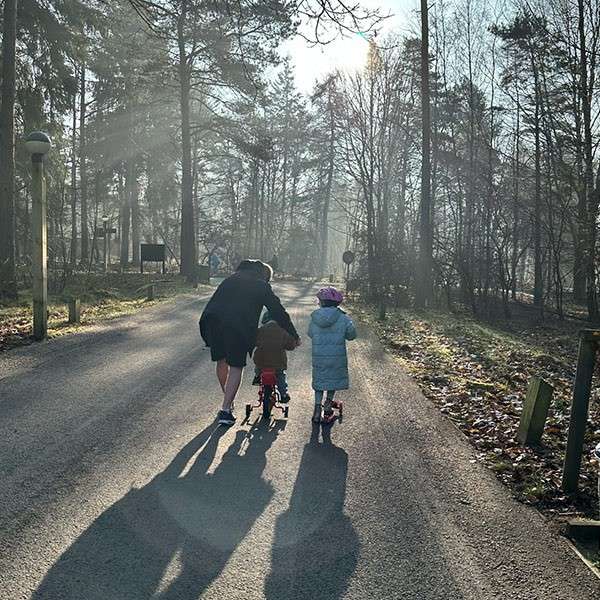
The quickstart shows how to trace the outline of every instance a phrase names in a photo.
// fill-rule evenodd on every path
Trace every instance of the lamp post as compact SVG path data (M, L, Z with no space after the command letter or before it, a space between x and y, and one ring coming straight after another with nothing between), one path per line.
M103 214L102 219L103 224L104 246L104 272L106 273L108 270L108 235L109 237L108 228L108 216Z
M32 264L33 286L33 335L36 340L43 340L47 335L47 240L46 193L43 166L43 156L51 149L51 141L47 134L37 131L29 134L25 141L25 147L31 156L32 166Z

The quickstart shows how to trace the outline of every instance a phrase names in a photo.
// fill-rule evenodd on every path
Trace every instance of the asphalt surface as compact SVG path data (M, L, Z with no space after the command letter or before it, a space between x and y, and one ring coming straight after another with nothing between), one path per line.
M197 321L204 300L187 298L75 335L0 355L0 599L62 600L329 599L472 599L583 600L600 598L600 583L535 511L516 503L488 471L476 463L467 441L420 393L412 381L364 327L350 347L352 389L344 394L345 420L332 426L330 435L311 426L310 343L290 355L289 377L292 396L289 420L262 422L258 413L228 430L214 425L220 394L208 352L199 342ZM308 314L314 307L311 288L303 283L276 286L301 331L306 331ZM256 397L248 373L236 406L241 421L243 405Z

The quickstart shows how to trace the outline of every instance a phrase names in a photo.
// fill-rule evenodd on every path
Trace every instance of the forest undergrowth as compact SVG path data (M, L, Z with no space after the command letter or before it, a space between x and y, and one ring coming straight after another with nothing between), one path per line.
M376 309L361 302L353 302L352 313L373 327L385 345L414 377L425 394L467 437L475 447L478 459L490 468L511 490L518 500L535 506L551 518L559 520L578 515L598 518L597 467L591 459L591 450L600 440L600 380L595 375L581 474L579 494L565 495L560 486L569 419L572 389L576 368L579 329L587 327L583 321L548 318L543 321L535 320L532 307L515 304L510 319L480 320L465 312L452 313L433 310L400 309L389 312L385 321L378 320ZM555 388L541 445L536 448L523 448L515 438L528 383L533 376L541 376Z

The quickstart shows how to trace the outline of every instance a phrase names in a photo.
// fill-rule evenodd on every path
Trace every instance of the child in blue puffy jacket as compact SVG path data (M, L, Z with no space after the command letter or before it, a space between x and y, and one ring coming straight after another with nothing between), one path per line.
M334 419L334 409L341 409L341 403L334 400L335 391L349 388L349 380L346 341L356 339L356 330L352 321L339 306L343 300L343 294L333 287L321 288L317 294L321 307L312 313L308 333L312 341L312 386L315 391L315 405L312 421L316 423L322 422L326 424L332 423ZM324 405L322 404L324 392L326 397Z

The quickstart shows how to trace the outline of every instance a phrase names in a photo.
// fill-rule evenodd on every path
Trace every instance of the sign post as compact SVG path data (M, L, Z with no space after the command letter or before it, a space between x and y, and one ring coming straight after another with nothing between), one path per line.
M347 250L342 254L342 259L346 266L346 294L348 294L349 290L350 266L355 260L355 255L353 251Z
M25 139L25 146L31 156L32 166L32 264L33 286L33 338L41 341L47 337L47 222L46 191L44 175L43 156L51 149L51 140L44 132L33 132Z
M108 225L109 217L105 215L102 218L103 228L97 232L98 237L104 239L104 270L105 274L108 270L108 267L110 263L110 235L117 232L116 228L110 228Z
M165 275L165 263L166 257L165 248L165 244L147 244L143 243L140 247L140 272L143 273L143 266L144 262L162 262L162 274Z

